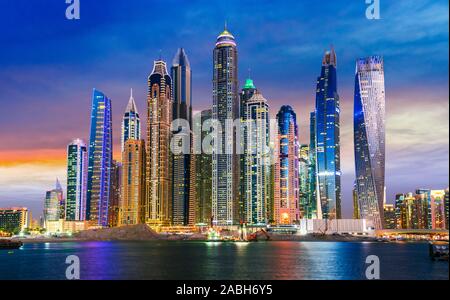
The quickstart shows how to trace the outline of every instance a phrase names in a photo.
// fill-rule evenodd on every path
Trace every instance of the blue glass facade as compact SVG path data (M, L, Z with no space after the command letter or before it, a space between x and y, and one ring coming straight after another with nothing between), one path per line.
M321 74L317 81L315 119L315 142L316 162L317 198L319 202L318 207L318 217L325 219L341 219L341 181L340 158L340 109L339 96L337 92L336 55L333 49L325 54L322 64Z
M108 226L108 209L110 193L111 170L112 160L112 125L111 100L98 90L94 89L92 97L92 107L90 133L88 165L88 182L86 202L86 218L91 221L94 225L103 226Z

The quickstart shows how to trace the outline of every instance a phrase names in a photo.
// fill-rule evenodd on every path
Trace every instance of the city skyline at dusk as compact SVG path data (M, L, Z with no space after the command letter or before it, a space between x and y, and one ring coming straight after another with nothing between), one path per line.
M300 143L309 143L309 113L314 110L316 82L325 50L333 45L337 58L337 86L341 103L341 135L342 213L347 218L352 215L352 190L354 178L353 129L353 101L356 58L380 54L384 59L386 94L386 171L387 203L393 203L395 194L413 191L417 188L445 189L448 184L448 26L448 1L393 2L381 1L381 20L366 20L364 1L351 7L342 0L321 6L315 2L285 1L277 5L269 1L249 1L244 6L235 1L224 3L204 1L155 1L150 10L144 1L137 1L131 6L119 1L109 1L108 7L101 1L94 3L81 0L81 20L69 21L64 18L64 2L29 7L21 0L14 4L0 3L0 27L12 29L0 36L1 43L9 46L0 50L0 96L2 117L0 121L0 207L23 205L30 208L35 216L41 214L45 191L50 189L58 177L65 189L67 166L66 147L75 137L89 141L90 106L92 89L97 88L111 98L114 158L120 160L121 122L132 89L138 111L146 118L147 77L151 73L154 61L160 57L170 63L178 48L183 47L189 57L192 73L192 106L195 113L212 106L212 59L214 44L226 21L229 29L236 39L239 56L239 90L249 75L268 102L272 119L282 105L291 105L297 114ZM176 3L178 8L169 12L163 7ZM16 18L24 21L17 25ZM127 14L122 14L126 6Z

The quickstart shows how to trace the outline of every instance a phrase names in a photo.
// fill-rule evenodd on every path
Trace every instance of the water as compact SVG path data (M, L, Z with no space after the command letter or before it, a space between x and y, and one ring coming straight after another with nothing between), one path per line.
M150 242L80 242L25 244L22 249L11 252L0 250L0 279L65 279L65 271L67 267L65 260L68 255L76 255L80 258L81 268L81 279L256 279L365 279L366 259L367 255L377 255L380 259L381 279L449 279L449 262L433 262L428 258L428 244L396 243L389 244L377 243L316 242L261 242L240 244L174 241L152 241Z

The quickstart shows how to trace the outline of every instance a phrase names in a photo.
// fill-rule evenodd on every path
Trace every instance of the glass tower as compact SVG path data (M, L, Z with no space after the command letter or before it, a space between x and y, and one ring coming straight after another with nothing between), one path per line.
M298 142L298 129L295 111L289 106L282 106L277 115L278 134L275 143L275 181L274 185L275 221L278 224L295 224L300 220L299 205L298 154L299 143Z
M243 153L243 176L241 184L243 185L243 192L241 196L243 200L243 221L249 224L266 224L268 221L267 208L268 198L270 195L270 142L269 107L266 100L254 87L251 81L248 79L241 96L241 111L243 139L244 146ZM245 97L247 88L254 90L250 98Z
M65 219L71 221L84 221L86 218L86 203L87 181L87 170L88 166L87 151L87 145L80 139L76 139L68 145L67 150L67 194L65 214Z
M321 206L317 198L317 192L316 159L316 127L315 122L316 116L315 112L310 112L310 135L309 156L308 179L309 192L308 196L309 202L308 200L308 205L306 218L311 219L317 219L318 217L317 208Z
M340 111L339 96L337 92L336 59L336 55L333 48L325 53L322 63L321 74L318 78L316 92L315 127L316 177L317 185L316 196L318 200L318 219L341 219L341 181L340 158L340 134L339 121Z
M218 123L222 130L215 132L214 141L214 146L212 158L212 212L213 224L221 226L232 225L239 222L239 182L240 170L239 159L236 149L236 130L232 123L239 118L239 114L237 52L236 43L233 35L226 29L218 36L213 53L213 102L212 117L213 121Z
M376 229L383 229L383 206L385 202L385 97L384 74L383 58L379 56L371 56L357 60L356 65L354 107L354 140L356 184L357 194L361 218L371 220Z
M167 71L167 67L165 62L161 60L156 60L152 72L148 78L148 93L147 104L148 114L147 121L146 166L146 187L145 220L152 225L170 225L172 222L172 157L170 147L171 136L172 108L172 80Z
M110 193L111 170L112 160L112 121L111 100L98 90L94 89L92 97L92 109L91 116L90 135L88 165L88 176L86 208L86 218L91 221L94 225L103 226L108 226L108 212Z
M55 188L51 190L46 192L46 195L44 205L44 219L46 225L48 221L57 221L60 219L64 219L65 215L65 202L62 188L57 178Z
M141 127L139 114L135 102L133 95L132 88L130 94L130 98L125 111L122 121L122 131L121 140L122 152L124 151L124 147L125 143L128 139L141 140Z
M173 60L171 70L171 75L173 82L172 88L173 102L173 120L181 119L185 121L189 124L189 128L179 129L173 132L182 138L189 141L192 146L192 136L191 132L192 124L192 89L191 91L192 80L190 64L187 56L183 48L179 48ZM173 195L172 199L173 203L173 225L195 225L195 218L194 195L191 195L191 155L184 153L173 153ZM188 153L193 151L191 146Z

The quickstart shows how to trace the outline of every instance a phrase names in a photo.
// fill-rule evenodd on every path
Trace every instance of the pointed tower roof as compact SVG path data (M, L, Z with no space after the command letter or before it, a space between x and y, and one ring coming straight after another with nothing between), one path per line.
M252 79L248 78L248 80L247 78L244 86L243 89L256 89L256 88L254 84Z
M58 178L56 178L55 189L58 190L62 190L62 187L60 183Z
M137 107L135 103L134 97L133 96L133 92L131 88L130 92L130 96L129 101L127 105L125 113L126 112L133 112L138 113Z
M168 75L167 69L166 62L161 59L154 61L154 64L153 69L151 74L159 74L163 76Z
M190 67L190 63L188 58L183 48L179 48L172 62L172 65L175 66L183 66Z
M217 37L216 46L216 47L227 46L236 46L236 44L234 36L228 31L226 22L225 21L224 31Z
M329 51L325 51L322 64L324 66L329 65L333 65L336 69L337 65L337 59L335 51L333 45L331 45Z

